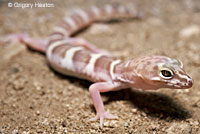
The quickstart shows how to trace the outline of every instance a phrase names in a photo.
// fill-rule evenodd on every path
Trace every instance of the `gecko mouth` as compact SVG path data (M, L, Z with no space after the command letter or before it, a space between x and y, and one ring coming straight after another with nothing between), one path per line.
M168 86L175 88L181 88L182 89L191 88L193 84L193 80L190 80L186 83L167 83Z

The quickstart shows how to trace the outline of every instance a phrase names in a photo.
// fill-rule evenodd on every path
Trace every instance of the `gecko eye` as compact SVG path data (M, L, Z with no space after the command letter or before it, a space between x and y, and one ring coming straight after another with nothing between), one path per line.
M165 79L171 79L173 75L173 72L171 70L167 69L162 69L160 72L160 76Z

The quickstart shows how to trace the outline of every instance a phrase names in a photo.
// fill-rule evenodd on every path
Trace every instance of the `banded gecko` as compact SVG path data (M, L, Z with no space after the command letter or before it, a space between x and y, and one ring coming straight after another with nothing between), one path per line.
M100 93L118 90L130 87L135 89L146 90L155 90L161 88L183 89L192 87L193 81L191 77L184 71L182 62L176 59L163 56L145 56L135 59L124 61L115 58L109 52L99 49L84 39L72 37L72 34L89 25L97 20L101 20L102 16L107 19L125 17L134 17L132 18L140 17L140 14L123 6L110 5L106 5L101 7L94 6L87 9L80 9L76 10L70 15L64 18L60 24L54 28L52 34L46 39L38 39L32 38L24 34L17 34L11 35L4 39L5 42L9 41L13 42L18 41L22 42L34 49L45 53L49 62L53 69L63 74L77 77L82 79L86 79L95 82L89 88L89 90L97 115L89 121L94 121L100 119L100 127L102 128L104 119L109 119L118 118L104 109L104 105L100 95Z

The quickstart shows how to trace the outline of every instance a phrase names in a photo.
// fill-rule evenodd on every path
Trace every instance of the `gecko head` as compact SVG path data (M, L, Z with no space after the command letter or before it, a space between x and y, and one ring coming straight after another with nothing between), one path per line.
M136 68L136 71L139 76L143 79L144 83L147 83L156 89L161 88L166 88L183 89L192 87L193 83L193 81L191 77L184 71L182 62L176 59L169 58L164 56L148 56L141 59L140 63L141 65L138 64Z

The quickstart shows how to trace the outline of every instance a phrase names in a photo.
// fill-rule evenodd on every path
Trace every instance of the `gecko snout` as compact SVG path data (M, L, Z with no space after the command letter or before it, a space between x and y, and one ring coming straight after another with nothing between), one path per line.
M188 84L187 82L188 88L192 87L194 82L193 81L191 78L189 81L188 79Z
M194 82L193 81L192 79L188 79L187 82L182 85L183 89L187 88L191 88L192 87Z

